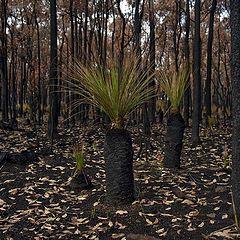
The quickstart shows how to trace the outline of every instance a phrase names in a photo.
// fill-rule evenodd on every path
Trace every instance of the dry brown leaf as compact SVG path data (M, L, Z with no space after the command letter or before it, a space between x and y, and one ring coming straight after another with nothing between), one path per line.
M77 225L83 225L88 223L89 222L88 218L79 218L79 219L76 217L72 217L71 219L71 223Z
M111 235L112 239L115 239L124 237L126 235L123 233L115 233Z
M166 230L163 228L160 229L155 232L158 233L159 236L164 236L162 237L166 236L166 235L168 231L164 231Z
M126 227L126 226L118 222L115 222L115 226L119 229L125 229Z
M17 188L13 189L12 189L8 191L9 193L13 195L17 194L18 190Z
M81 230L80 232L78 228L74 233L75 235L79 235L81 232Z
M223 216L222 214L222 219L227 219L228 218L228 214L224 214Z
M189 205L193 205L196 204L192 201L188 199L184 199L186 200L182 201L183 204Z
M6 184L10 183L16 180L14 179L10 180L7 180L3 182Z
M0 206L3 206L5 203L5 201L1 199L0 200Z
M101 223L96 224L95 226L91 228L93 230L91 231L96 231L99 227L103 225L103 223L99 222Z
M128 214L128 211L123 210L120 210L116 211L116 215L117 214L121 215Z
M148 224L149 225L153 225L153 222L147 218L145 219Z
M199 224L198 227L201 228L205 225L203 221L202 223Z
M51 196L47 193L45 193L44 196L45 198L49 198Z
M190 212L189 211L188 216L193 217L197 216L199 213L199 211L197 210L195 210Z
M163 228L160 229L155 232L158 233L160 234L164 232L166 230Z

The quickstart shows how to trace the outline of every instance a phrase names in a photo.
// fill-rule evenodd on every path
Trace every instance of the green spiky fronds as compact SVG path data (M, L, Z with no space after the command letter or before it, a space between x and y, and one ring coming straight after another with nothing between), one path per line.
M108 115L111 120L113 127L120 128L124 126L124 121L130 113L140 105L149 100L153 96L155 89L149 86L149 82L152 78L154 74L150 74L149 68L147 68L143 71L141 71L139 58L132 56L126 59L121 66L112 60L107 67L103 68L101 65L93 63L86 65L82 64L78 59L70 66L70 71L68 74L68 86L72 94L81 95L81 100L77 104L86 103L95 106L104 111Z
M174 71L165 72L161 71L159 75L159 82L161 89L165 92L168 97L171 104L171 108L175 109L179 109L182 100L185 92L186 90L189 86L189 70L185 67L181 67L183 68L180 68L178 73Z

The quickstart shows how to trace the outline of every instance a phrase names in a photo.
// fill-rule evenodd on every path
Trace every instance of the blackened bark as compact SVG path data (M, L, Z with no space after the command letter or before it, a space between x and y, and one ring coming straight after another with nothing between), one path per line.
M84 49L83 54L84 63L85 65L88 57L89 59L89 56L87 56L87 44L88 36L87 38L88 22L88 0L85 0L84 5L84 17L85 15L84 20L84 34L83 45Z
M132 141L129 132L123 129L111 129L106 133L104 145L104 152L106 175L106 201L110 204L116 206L130 203L134 201L134 189L133 166L133 156Z
M70 43L71 55L71 60L73 65L74 65L75 57L75 46L74 29L74 22L73 5L73 0L70 0L69 7L70 26L71 37L70 39L71 45ZM70 120L71 124L75 125L76 110L73 106L76 99L76 95L71 92L70 93L69 97L70 99L70 113L71 117Z
M2 117L2 121L4 122L8 122L9 118L8 114L9 108L8 110L9 101L8 82L7 58L7 38L6 34L7 18L7 1L3 0L1 2L1 9L0 24L1 28L0 33L0 76L2 84L1 89L1 101Z
M17 50L14 48L13 41L13 34L11 38L12 52L12 60L11 58L12 66L12 70L11 68L12 75L11 80L12 78L12 94L11 92L12 98L12 124L16 126L17 126L17 112L16 108L17 102L16 96L17 97L16 74L16 68L14 64L16 64L15 58Z
M51 15L50 22L51 27L50 34L51 39L50 56L50 88L49 86L50 92L50 110L48 122L48 136L52 138L57 134L58 116L59 111L58 108L59 107L58 102L58 95L57 91L58 79L58 71L57 44L57 26L56 5L56 0L51 0L50 3L50 11Z
M236 217L238 221L238 227L239 229L240 213L240 173L240 130L240 0L231 0L230 3L231 15L230 13L231 35L231 70L232 86L233 120L232 155L232 191Z
M177 73L179 70L179 47L181 36L182 31L181 22L181 0L175 0L176 9L175 10L175 23L173 29L173 43L175 58L175 69Z
M176 113L171 113L168 119L167 123L167 127L166 140L165 149L164 166L168 168L180 168L180 160L183 142L183 137L185 126L184 121L180 113Z
M143 108L143 126L144 124L143 130L145 131L143 131L146 136L150 136L151 134L151 127L149 117L148 111L149 113L148 104L146 103L144 103Z
M24 118L26 114L25 109L23 113L23 109L24 99L25 94L24 90L26 89L27 81L27 75L26 64L26 60L23 56L21 66L21 76L20 91L19 96L20 112L20 116L22 117L24 113Z
M85 65L89 59L90 61L90 43L89 41L90 39L88 35L88 31L89 19L88 21L89 15L89 8L88 10L89 5L89 1L87 0L85 0L84 3L84 21L83 38L83 61ZM86 124L88 117L88 105L84 104L81 104L81 105L79 108L81 123ZM82 97L78 96L79 100L82 99L80 98ZM80 34L80 33L82 30L78 33Z
M190 25L190 11L189 0L187 0L186 3L186 22L185 29L184 48L184 56L185 62L187 66L186 66L189 72L190 68L190 50L189 43ZM183 103L184 103L183 115L186 127L187 126L189 126L189 117L190 99L190 92L191 90L190 85L185 92L184 95L184 99ZM190 80L190 75L188 80L189 82Z
M150 44L149 48L150 60L150 64L151 68L150 69L151 73L154 73L155 71L155 58L156 54L155 39L155 22L154 5L153 0L149 0L149 15L150 33ZM152 98L149 103L149 116L151 123L155 122L156 103L156 98ZM150 81L150 86L155 86L155 82L153 77Z
M195 21L194 38L194 42L193 63L193 106L192 127L192 143L195 145L199 144L200 140L199 133L199 129L201 113L201 74L200 70L201 62L201 48L200 27L200 18L201 4L201 0L195 0Z
M109 14L109 10L108 1L105 2L105 3L103 15L104 15L103 18L105 15L104 24L104 33L103 50L103 64L105 67L107 59L107 55L108 39L108 26Z
M139 57L141 54L140 38L141 36L141 22L139 10L140 6L140 0L136 0L135 2L135 6L134 21L134 34L133 32L134 40L134 50Z
M120 6L120 0L118 0L117 3L117 5L118 11L122 21L122 28L121 32L122 30L121 39L120 51L119 58L119 65L122 66L124 57L124 47L125 39L124 41L125 37L126 24L126 20L123 13L122 12Z
M217 4L217 0L213 0L210 12L209 29L208 37L207 52L207 77L205 83L205 100L206 118L206 123L208 126L208 120L210 116L211 118L211 87L212 69L212 47L213 39L214 21L214 16Z
M74 38L75 46L74 50L75 52L74 54L75 58L79 60L80 59L79 56L79 35L80 33L78 31L78 12L77 8L74 8Z
M114 48L115 40L116 24L115 11L114 7L112 7L112 12L113 24L113 28L111 36L111 49L112 53L110 54L112 54L112 58L114 58ZM111 5L113 6L113 0L111 0Z
M74 59L75 49L75 44L74 40L75 42L74 33L74 22L73 7L73 0L70 0L69 12L70 20L70 24L71 40L71 51L72 59Z
M90 179L84 171L82 171L80 172L74 176L73 175L72 179L70 183L70 187L73 189L84 190L90 189L94 186L93 185Z
M42 101L42 94L41 87L42 89L41 78L41 55L40 38L40 34L39 25L38 21L35 7L36 7L34 3L34 14L35 22L37 33L37 47L38 65L38 124L40 124L42 119L42 107L41 109Z

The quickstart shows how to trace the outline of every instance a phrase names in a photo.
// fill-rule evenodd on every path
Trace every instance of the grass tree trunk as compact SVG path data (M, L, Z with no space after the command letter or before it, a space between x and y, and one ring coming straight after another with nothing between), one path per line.
M180 160L183 142L183 136L185 127L184 120L179 112L171 112L167 122L167 128L166 139L165 150L164 167L171 168L180 168Z
M112 205L116 206L121 205L132 203L134 200L134 189L133 166L133 155L132 142L131 137L128 131L124 129L110 129L107 133L105 137L104 148L104 152L106 176L106 201Z

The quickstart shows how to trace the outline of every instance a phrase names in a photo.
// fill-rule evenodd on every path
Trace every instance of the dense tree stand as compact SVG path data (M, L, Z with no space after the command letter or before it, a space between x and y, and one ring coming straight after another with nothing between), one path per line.
M176 113L171 113L168 119L167 124L167 132L166 137L165 152L164 163L164 167L171 168L180 168L180 158L181 156L183 136L185 127L184 121L180 113L178 112Z
M112 205L121 205L130 203L134 201L134 189L133 166L133 156L132 141L130 135L128 131L123 129L112 129L107 132L105 139L104 146L105 169L106 171L106 201Z

